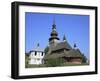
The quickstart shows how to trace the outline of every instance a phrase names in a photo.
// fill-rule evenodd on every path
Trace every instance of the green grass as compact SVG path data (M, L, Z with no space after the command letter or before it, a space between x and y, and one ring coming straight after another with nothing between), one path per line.
M35 68L48 67L57 67L62 66L60 67L65 66L79 66L90 65L88 63L76 64L71 63L68 63L64 64L56 66L49 66L46 64L34 65L36 64L31 65L33 64L26 64L26 68Z
M37 65L33 64L32 66L32 64L28 64L27 67L28 68L35 68L39 67L37 68L42 67L47 67L43 64Z
M90 65L88 63L76 64L70 62L66 62L66 63L62 60L55 60L57 59L53 60L49 60L46 64L34 65L36 64L30 64L28 63L29 59L29 57L27 56L25 56L25 68L35 68L48 67L52 67L65 66L77 66Z
M68 62L68 63L60 65L63 66L79 66L90 65L88 63L76 64Z

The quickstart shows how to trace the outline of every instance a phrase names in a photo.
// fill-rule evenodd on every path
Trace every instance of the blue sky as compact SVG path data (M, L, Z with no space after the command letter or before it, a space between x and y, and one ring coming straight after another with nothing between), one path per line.
M72 47L73 47L74 43L76 43L77 47L78 48L80 49L82 53L84 53L88 58L89 56L89 16L87 15L81 15L65 14L57 14L41 13L36 13L26 12L25 15L25 51L28 52L37 46L38 42L40 44L40 48L45 48L49 43L48 39L50 38L50 34L52 30L52 26L54 17L55 17L56 28L58 33L58 36L62 42L62 40L64 35L65 35L67 40Z

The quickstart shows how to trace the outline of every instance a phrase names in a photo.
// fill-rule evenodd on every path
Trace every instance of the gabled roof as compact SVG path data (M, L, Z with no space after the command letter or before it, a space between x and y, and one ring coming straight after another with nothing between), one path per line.
M56 51L61 49L65 49L63 48L68 49L72 49L72 47L67 43L69 42L66 41L58 43L56 46L50 48L51 51Z
M57 53L47 54L45 57L45 59L55 58L66 57L82 57L82 55L80 51L78 50L80 49L72 49L68 51L63 51L59 53Z
M82 53L78 50L80 49L73 49L65 53L67 55L65 56L72 57L82 57Z

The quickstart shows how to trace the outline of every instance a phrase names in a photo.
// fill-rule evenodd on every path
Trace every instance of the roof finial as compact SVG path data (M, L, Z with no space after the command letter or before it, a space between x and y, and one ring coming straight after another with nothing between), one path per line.
M55 15L53 19L53 24L55 24Z
M66 41L66 36L64 34L63 39L63 41Z
M74 48L78 47L77 46L75 42L74 44Z
M52 29L55 30L56 30L55 18L55 17L54 15L53 22Z
M37 47L41 46L39 45L41 44L37 43Z

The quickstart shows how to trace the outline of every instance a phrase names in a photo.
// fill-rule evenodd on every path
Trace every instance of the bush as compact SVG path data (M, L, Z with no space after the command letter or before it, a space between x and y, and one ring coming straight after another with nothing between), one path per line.
M29 56L25 55L25 68L28 68L29 62Z
M44 51L46 55L48 53L49 49L49 47L47 46Z
M46 65L47 67L51 67L62 66L62 64L66 61L64 59L60 58L56 58L54 59L49 59L46 61Z
M82 56L82 63L86 63L87 61L87 59L85 55L83 53Z

